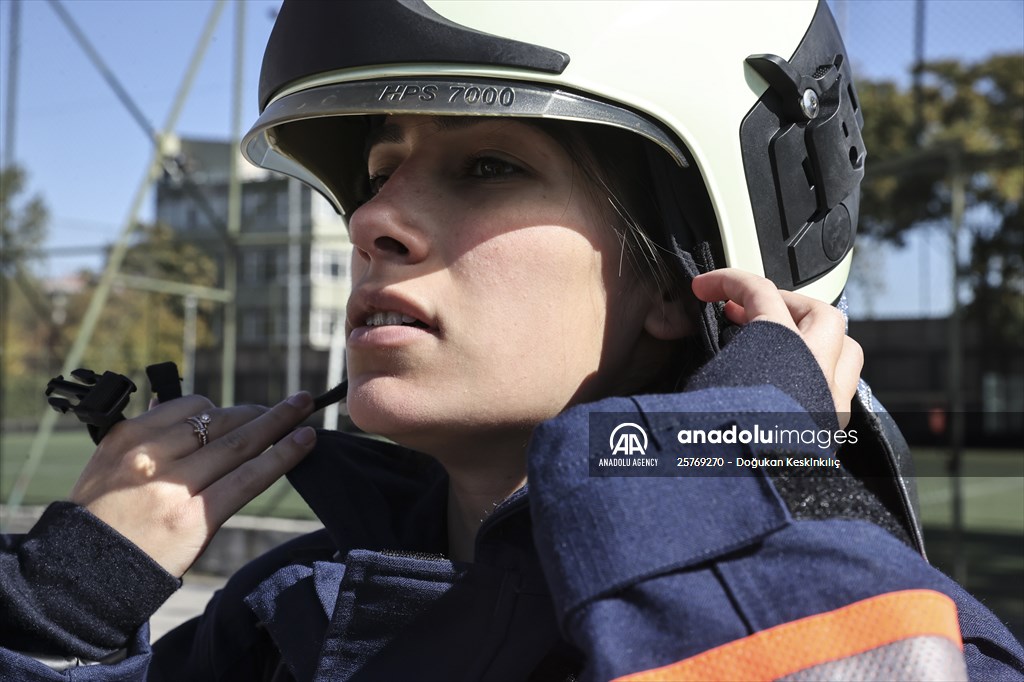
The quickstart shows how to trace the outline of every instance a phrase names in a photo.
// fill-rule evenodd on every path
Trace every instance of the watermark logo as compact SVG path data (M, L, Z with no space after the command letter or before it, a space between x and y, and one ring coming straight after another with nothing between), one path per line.
M646 431L640 426L634 423L623 423L613 429L609 438L609 447L612 455L631 456L645 456L649 441Z

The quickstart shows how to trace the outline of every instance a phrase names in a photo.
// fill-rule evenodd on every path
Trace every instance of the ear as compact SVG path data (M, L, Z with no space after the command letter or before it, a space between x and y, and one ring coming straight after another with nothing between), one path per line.
M644 328L646 332L656 339L669 341L681 339L694 334L694 325L684 303L679 297L667 290L651 292L649 306L645 319Z

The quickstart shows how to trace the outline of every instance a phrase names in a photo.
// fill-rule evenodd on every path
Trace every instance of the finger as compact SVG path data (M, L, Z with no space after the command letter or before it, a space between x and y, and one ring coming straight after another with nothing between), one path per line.
M243 405L230 408L213 408L187 416L178 422L166 427L161 435L161 441L166 443L166 454L172 458L180 458L195 452L267 412L268 408L257 405ZM205 431L205 442L203 437Z
M713 301L730 300L744 309L746 321L765 320L776 322L795 330L795 323L775 284L765 278L734 268L725 268L700 275L693 280L692 287L695 295L701 300L709 302Z
M157 428L166 427L181 422L189 416L201 413L215 408L214 403L204 396L198 395L189 395L162 403L158 403L149 410L136 417L132 421L149 428Z
M837 409L841 412L848 412L852 401L856 393L864 363L864 357L863 350L859 343L847 336L843 341L841 353L836 364L834 381Z
M316 440L316 431L306 425L277 442L274 446L242 464L204 489L197 497L202 500L208 516L219 526L293 467L312 450Z
M748 321L745 309L741 306L733 301L730 300L726 302L722 312L728 320L733 323L739 325L745 325Z
M797 326L801 331L814 325L827 325L831 331L838 330L845 335L845 319L842 313L832 305L811 297L794 292L780 290L779 292Z
M313 412L313 401L309 393L303 391L288 398L254 419L225 433L211 442L204 448L182 459L183 467L181 474L191 490L202 490L249 460L259 455L297 426Z
M187 417L214 409L213 403L203 396L191 395L158 405L134 418L116 423L104 438L97 452L102 451L114 456L143 443L154 443L170 426L184 424Z
M789 309L798 331L807 345L821 365L827 377L831 375L842 350L846 334L844 317L835 307L823 302L794 292L779 292Z

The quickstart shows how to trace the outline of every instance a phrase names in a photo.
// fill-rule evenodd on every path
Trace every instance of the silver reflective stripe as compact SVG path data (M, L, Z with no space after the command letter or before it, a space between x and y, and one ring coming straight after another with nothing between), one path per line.
M963 681L968 680L966 665L961 651L955 643L946 638L938 636L919 636L898 641L852 656L814 666L780 678L780 682L817 682L826 681L857 682L873 680L912 680L916 682Z

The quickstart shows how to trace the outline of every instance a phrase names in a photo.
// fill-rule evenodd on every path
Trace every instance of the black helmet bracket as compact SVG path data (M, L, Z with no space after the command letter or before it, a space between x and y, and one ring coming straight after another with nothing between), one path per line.
M843 54L834 50L843 44L833 20L822 3L800 46L789 61L772 54L751 55L745 62L769 84L769 88L741 124L741 137L747 178L766 277L788 290L816 279L836 266L852 247L859 206L859 185L864 175L865 147L861 133L863 121L850 71Z

